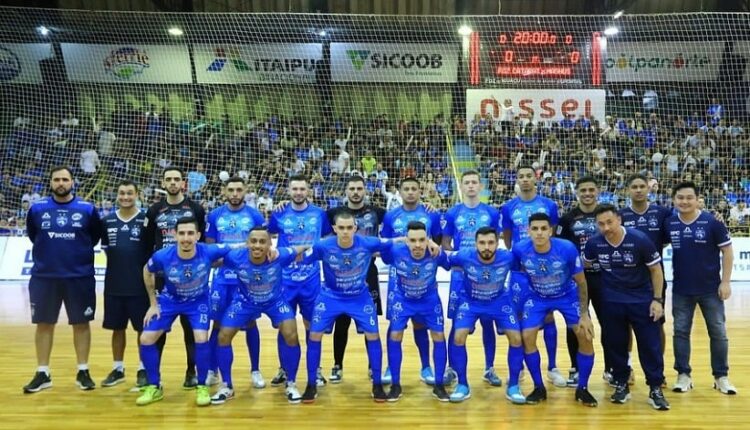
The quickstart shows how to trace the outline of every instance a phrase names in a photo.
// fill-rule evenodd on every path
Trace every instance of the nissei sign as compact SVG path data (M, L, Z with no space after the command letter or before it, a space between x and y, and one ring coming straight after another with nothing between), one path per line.
M458 47L446 44L437 44L417 43L413 44L385 43L331 43L331 70L332 80L336 82L418 82L451 83L457 81L458 57Z
M322 59L322 44L286 43L275 44L241 45L200 44L194 46L194 57L196 69L196 75L198 83L219 84L258 83L288 83L311 84L316 82L316 71Z
M42 79L41 70L39 65L39 61L53 57L53 50L51 44L42 44L0 43L0 84L19 83L41 83Z
M711 81L717 78L724 49L724 42L690 42L671 41L667 42L612 42L607 45L607 51L604 66L607 82L677 81Z

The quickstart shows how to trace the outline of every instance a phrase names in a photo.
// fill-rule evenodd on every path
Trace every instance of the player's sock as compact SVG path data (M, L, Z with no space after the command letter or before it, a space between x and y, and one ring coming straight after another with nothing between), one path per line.
M145 370L145 367L142 361L139 361L138 371L143 370ZM140 352L139 353L140 355Z
M307 361L307 384L314 386L316 385L317 377L317 372L320 365L321 355L321 341L316 341L311 339L308 341L306 357Z
M233 387L232 382L231 369L233 361L233 350L231 345L221 346L223 345L218 345L216 350L217 360L218 366L222 376L222 380L229 388Z
M551 370L557 367L556 362L557 340L557 330L556 326L554 322L544 323L543 330L543 335L548 358L548 370Z
M396 385L400 385L400 375L402 360L402 342L393 340L389 337L387 341L387 350L388 362L391 372L392 380L392 384Z
M287 382L296 382L296 378L301 357L301 345L289 346L285 341L281 347L282 355L281 354L282 368L287 372Z
M453 367L453 358L454 352L452 347L454 344L455 333L455 329L452 324L452 326L447 340L447 361L448 367L454 368Z
M586 388L588 384L591 373L593 368L594 360L594 354L589 355L585 354L579 352L577 356L579 367L578 366L579 375L578 388Z
M44 373L49 376L50 374L50 370L49 366L38 366L37 371L37 372L41 372Z
M382 384L382 346L379 339L373 340L366 340L368 360L372 371L373 383L374 385L378 385Z
M494 363L496 351L496 340L495 329L493 320L479 320L482 327L482 338L485 356L485 369L494 368Z
M151 385L160 386L160 351L156 343L151 345L140 345L140 354L143 362L146 369L148 382Z
M433 358L435 366L434 372L435 378L435 385L444 385L444 375L446 367L447 361L447 354L446 345L445 341L434 341L433 354Z
M450 347L452 351L452 362L453 370L457 373L458 377L458 383L464 385L468 385L467 380L467 351L465 345L459 346L452 343Z
M114 361L113 364L113 370L117 370L124 371L124 362L122 361Z
M87 363L79 363L77 366L77 370L80 371L84 371L89 370L89 367Z
M414 340L419 352L421 363L421 368L423 369L430 366L430 343L427 326L420 328L414 328Z
M508 388L519 384L519 375L523 367L524 354L522 346L509 346L508 353L508 365L509 371Z
M250 358L251 366L251 371L259 371L260 343L260 337L259 330L257 324L255 326L246 329L245 334L246 342Z
M543 382L541 368L541 358L538 349L532 353L525 353L524 357L528 369L532 377L533 382L535 387L539 386L543 386Z
M211 351L209 369L215 372L218 368L218 335L219 331L218 328L212 330L210 334L209 340L210 350Z
M571 368L578 369L577 357L578 353L578 341L577 336L572 328L568 328L566 334L567 346L571 363Z
M166 342L167 334L165 331L159 338L156 343L157 348L159 356L160 357L162 356L164 347L165 347Z
M195 343L195 357L197 373L198 383L200 385L205 385L207 375L211 352L210 346L208 342L203 342L201 343Z

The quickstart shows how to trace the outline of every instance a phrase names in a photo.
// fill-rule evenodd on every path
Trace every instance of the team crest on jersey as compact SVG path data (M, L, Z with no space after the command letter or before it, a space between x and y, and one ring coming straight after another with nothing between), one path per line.
M627 251L623 253L623 261L628 264L632 264L634 261L634 257L632 253L628 251Z
M75 221L80 221L83 217L83 215L79 213L74 213L71 217L72 220Z
M470 227L475 227L477 223L476 218L472 216L470 216L469 218L468 216L467 225Z
M303 218L299 218L298 220L297 229L301 231L304 231L305 229L305 221Z
M68 218L66 214L64 213L59 213L56 219L56 224L60 227L64 227L68 222Z
M489 281L491 278L491 274L489 270L484 270L481 275L483 280L485 281Z
M706 235L706 233L705 231L702 227L698 227L695 232L695 237L700 240L701 240L705 239Z
M539 271L542 273L547 273L548 271L547 265L546 261L542 260L540 260L539 263Z
M351 256L345 255L343 258L343 263L345 266L349 266L353 263L351 261Z
M418 266L414 266L416 267L413 267L411 272L412 276L417 277L420 275L420 270Z
M191 279L193 275L192 269L190 267L186 267L183 272L183 276L187 279Z
M131 230L131 233L130 233L132 237L139 237L141 232L139 227L138 226L134 226Z
M658 227L658 222L657 218L652 216L652 217L649 218L648 225L653 228Z
M254 272L253 274L253 278L255 282L261 282L262 280L262 274L259 272Z

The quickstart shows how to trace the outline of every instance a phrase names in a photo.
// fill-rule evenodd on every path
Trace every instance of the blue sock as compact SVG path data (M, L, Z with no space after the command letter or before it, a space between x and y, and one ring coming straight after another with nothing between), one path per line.
M447 354L446 345L445 341L435 341L433 351L433 358L435 366L435 385L444 385L444 375L446 367L447 361Z
M496 344L495 325L493 320L479 320L482 327L482 338L485 355L485 370L494 367L494 363L496 352Z
M308 376L307 383L309 385L315 386L317 379L317 371L319 366L320 366L322 342L309 339L307 345L307 351L306 355L307 359L307 372Z
M545 323L543 327L543 335L548 357L548 370L551 370L557 367L556 364L557 339L558 335L556 326L554 322Z
M284 370L284 361L283 356L285 352L285 348L284 347L286 343L280 331L277 334L277 350L279 361L279 367Z
M525 353L525 359L527 367L532 377L535 387L539 387L544 386L541 370L541 358L538 350L532 353Z
M373 378L373 384L378 385L382 384L382 346L379 338L374 340L366 340L367 352L368 358L372 372Z
M467 380L467 351L465 345L459 346L454 343L453 342L450 346L452 353L448 355L452 356L453 368L458 376L458 384L468 385Z
M215 372L218 370L218 357L217 359L218 339L219 330L220 329L216 328L211 331L209 339L209 343L211 350L209 369Z
M247 328L245 332L245 336L251 363L251 371L259 371L260 343L260 336L259 331L257 324L251 328Z
M160 356L158 348L156 344L150 345L140 345L140 351L141 359L146 370L147 374L148 384L153 385L160 386Z
M577 356L578 364L579 377L578 388L587 388L590 376L592 372L594 361L594 354L588 355L578 352Z
M287 380L290 382L296 382L296 378L301 357L301 349L300 345L290 346L284 342L282 346L282 356L281 354L282 368L287 372Z
M391 371L392 381L393 385L400 385L400 373L402 361L402 341L394 341L388 338L387 345L387 353L389 366Z
M211 352L211 348L209 342L205 342L199 343L196 342L195 347L195 356L196 360L197 376L199 385L205 385L210 359Z
M227 346L218 345L216 352L218 365L220 370L223 382L229 387L233 388L231 371L233 360L233 350L231 345L225 345Z
M422 369L430 367L430 345L428 331L427 327L423 327L418 329L414 328L414 340L419 352L421 363L421 367Z
M447 359L448 367L453 368L453 348L455 336L455 329L452 325L447 341L447 351L448 349Z
M523 366L524 355L522 346L509 346L508 353L508 359L509 377L507 386L510 387L518 385L519 374L522 370Z

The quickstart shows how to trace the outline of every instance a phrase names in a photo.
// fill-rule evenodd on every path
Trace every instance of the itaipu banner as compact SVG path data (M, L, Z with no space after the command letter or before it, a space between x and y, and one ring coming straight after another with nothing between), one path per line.
M409 82L432 83L455 83L457 79L459 45L419 43L332 43L330 48L331 60L331 74L333 82Z

